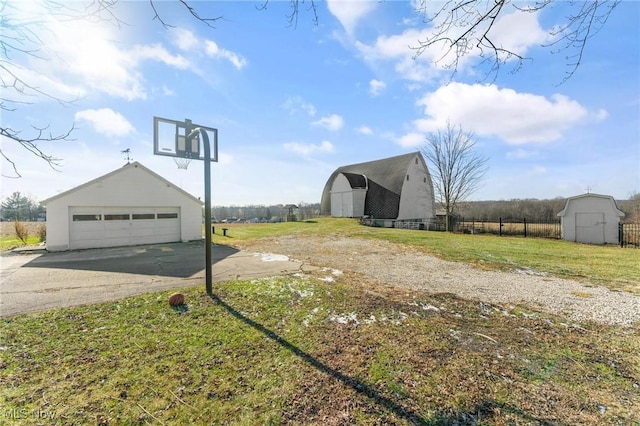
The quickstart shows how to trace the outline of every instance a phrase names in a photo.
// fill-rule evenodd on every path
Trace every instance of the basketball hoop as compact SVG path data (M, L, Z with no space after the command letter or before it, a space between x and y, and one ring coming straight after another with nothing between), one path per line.
M176 164L178 167L178 169L187 170L187 169L189 165L192 160L189 158L174 157L173 159Z

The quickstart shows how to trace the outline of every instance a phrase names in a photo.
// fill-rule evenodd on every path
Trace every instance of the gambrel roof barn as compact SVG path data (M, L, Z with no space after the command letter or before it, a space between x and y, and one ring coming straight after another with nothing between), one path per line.
M367 216L377 219L385 219L427 221L435 217L435 204L432 180L424 159L419 151L393 157L340 167L331 174L324 188L321 201L321 213L337 217L360 217Z

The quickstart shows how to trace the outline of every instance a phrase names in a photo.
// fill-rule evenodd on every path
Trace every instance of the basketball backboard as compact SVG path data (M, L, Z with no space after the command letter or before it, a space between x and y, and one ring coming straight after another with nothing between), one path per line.
M192 138L191 143L187 143L187 136L195 129L199 128L207 133L210 143L210 153L211 161L218 162L217 129L191 123L190 120L180 121L172 120L158 117L154 117L154 129L153 134L154 154L172 157L195 159L204 160L204 148L200 142L201 136L199 131Z

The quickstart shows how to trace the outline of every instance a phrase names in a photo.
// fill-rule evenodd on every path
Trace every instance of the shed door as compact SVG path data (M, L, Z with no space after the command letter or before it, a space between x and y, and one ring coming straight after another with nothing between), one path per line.
M70 249L80 249L172 242L181 241L179 207L152 207L148 208L140 207L70 207Z
M604 213L576 213L575 221L576 225L576 242L592 244L605 244L605 233L604 226L605 228Z

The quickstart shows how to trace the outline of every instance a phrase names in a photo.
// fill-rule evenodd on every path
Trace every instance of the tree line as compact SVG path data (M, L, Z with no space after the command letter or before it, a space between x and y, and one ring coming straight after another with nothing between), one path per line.
M473 219L481 221L492 221L501 218L504 220L523 220L521 219L547 221L558 220L557 213L561 211L565 206L567 198L559 197L551 199L518 199L494 201L466 201L458 204L456 212L456 216L470 220ZM617 208L626 214L621 220L628 223L640 223L640 193L634 193L626 200L616 200Z

